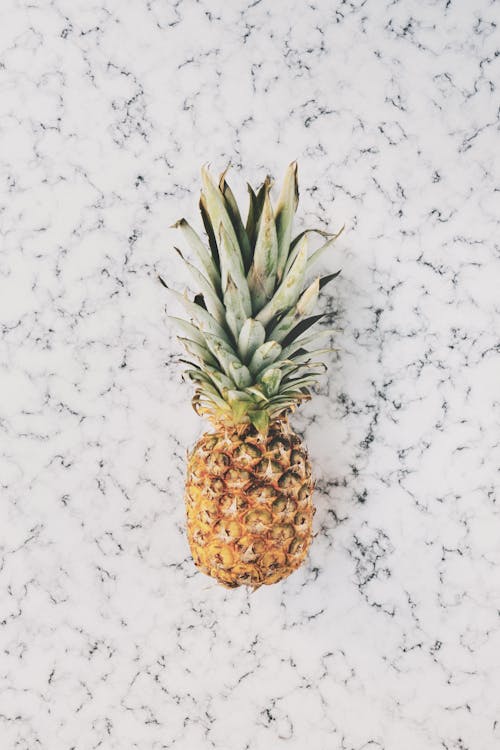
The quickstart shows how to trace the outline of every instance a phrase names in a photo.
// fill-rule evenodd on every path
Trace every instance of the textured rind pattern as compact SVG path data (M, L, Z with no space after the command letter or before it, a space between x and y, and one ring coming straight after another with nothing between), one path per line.
M267 436L260 435L251 425L221 426L214 432L203 434L189 455L185 498L186 503L188 538L194 561L200 570L230 589L244 584L256 589L263 584L275 583L287 577L303 563L312 539L312 520L315 510L312 502L313 482L307 453L299 437L293 431L285 418L272 422Z

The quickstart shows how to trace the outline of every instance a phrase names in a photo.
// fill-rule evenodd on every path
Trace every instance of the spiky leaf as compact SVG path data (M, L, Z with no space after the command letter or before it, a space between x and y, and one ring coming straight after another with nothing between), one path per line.
M221 175L219 183L219 188L226 202L226 208L234 228L238 241L245 269L249 269L252 258L250 243L246 230L243 224L240 212L235 197L226 181L225 177L227 169Z
M267 325L273 318L281 313L290 309L297 303L304 280L307 258L308 249L306 236L301 242L301 247L298 254L287 275L282 281L277 291L267 305L260 311L256 317L263 325Z
M320 292L339 272L318 277L303 291L303 286L307 271L336 238L320 230L304 230L291 242L292 223L298 200L297 169L294 162L288 169L275 214L272 209L269 192L271 181L268 176L257 193L249 188L250 204L245 228L241 219L241 212L223 174L217 186L206 169L202 170L203 189L200 200L202 219L208 238L209 250L184 219L178 225L195 254L201 269L186 261L199 291L192 301L178 292L170 291L184 306L191 320L178 322L183 333L182 342L196 362L187 362L187 374L197 384L192 404L199 415L234 423L251 421L261 433L267 432L269 421L310 397L310 390L325 367L321 359L328 349L307 350L320 335L304 335L323 316L312 314ZM313 231L327 237L327 241L309 257L306 237Z
M192 264L184 258L180 250L176 247L175 249L181 258L191 274L200 289L203 296L206 308L218 323L223 325L225 321L225 309L213 286L203 274Z
M276 224L278 240L278 265L277 272L278 280L281 280L286 265L291 239L293 220L298 204L299 195L298 191L297 164L295 161L289 165L277 205L276 212Z
M238 339L238 350L243 362L247 363L250 360L257 348L263 344L265 340L265 328L261 323L252 318L248 318L244 323L241 329Z
M280 355L282 347L275 341L268 341L260 346L255 352L250 362L249 367L251 373L256 375L263 369L276 360Z
M248 415L252 423L259 432L264 435L267 435L268 430L269 426L269 413L265 410L257 410L248 412Z
M173 228L177 228L181 230L190 248L196 255L203 267L212 285L217 292L220 292L221 287L220 282L220 276L217 264L207 251L205 246L198 235L183 217L173 225Z
M268 190L265 195L263 210L256 242L253 260L248 276L248 281L252 302L253 313L257 314L272 297L275 287L277 275L278 245L276 226Z

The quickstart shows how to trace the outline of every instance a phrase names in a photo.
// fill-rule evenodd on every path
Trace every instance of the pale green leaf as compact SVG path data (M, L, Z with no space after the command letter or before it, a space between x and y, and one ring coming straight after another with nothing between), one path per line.
M248 276L248 282L250 290L254 315L271 299L275 288L277 270L278 250L277 235L273 212L268 190L265 197L260 226L256 242L253 261Z
M224 325L225 321L225 309L214 288L205 276L195 266L185 259L179 249L175 248L197 284L202 294L208 311L219 324Z
M215 290L220 294L221 285L220 275L216 264L198 235L183 217L173 225L173 228L179 228L191 249L196 255L205 270L206 274Z
M313 253L311 255L308 260L307 267L308 272L319 259L335 242L342 233L344 231L345 225L339 230L339 232L334 235L325 243Z
M248 412L248 415L252 423L260 434L267 435L268 430L269 426L269 416L266 410L256 410Z
M297 165L295 161L290 164L286 173L282 189L278 201L276 209L276 224L278 243L278 257L277 272L278 282L282 278L286 264L290 246L294 214L297 208L299 195L298 192Z
M238 340L238 350L243 362L247 363L251 358L258 347L264 343L265 339L265 330L264 326L253 318L248 318L244 323L241 329Z
M286 277L284 277L277 291L269 302L257 315L256 319L264 325L268 325L271 320L279 314L290 309L297 303L301 289L303 285L307 260L307 236L301 240L301 247L297 256Z
M319 293L319 277L303 292L297 303L277 324L268 335L269 339L281 342L292 330L302 318L310 313L315 308Z
M240 299L242 308L245 312L245 319L251 316L252 310L250 294L247 281L245 275L241 255L231 236L227 231L223 223L219 224L219 247L221 264L222 284L222 288L223 294L227 290L229 276L231 277L237 289Z
M250 361L249 368L252 374L256 375L263 369L276 360L280 355L282 346L275 341L268 341L261 345L255 352Z
M226 202L226 208L233 225L241 252L245 269L250 268L251 258L251 249L249 239L245 228L243 224L240 212L235 197L225 179L227 168L221 175L219 183L219 188Z
M265 373L261 375L259 379L267 396L271 397L277 394L278 392L282 377L282 373L280 369L272 366L266 370Z

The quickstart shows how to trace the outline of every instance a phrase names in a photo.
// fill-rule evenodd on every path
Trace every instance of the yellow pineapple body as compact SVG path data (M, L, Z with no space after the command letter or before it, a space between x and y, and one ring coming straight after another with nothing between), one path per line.
M219 424L214 432L203 434L189 454L185 497L189 543L196 566L230 589L244 584L257 589L262 584L275 583L287 577L303 563L312 539L312 519L315 511L312 501L313 482L307 453L300 439L290 427L287 419L283 417L272 421L266 436L249 424L232 425Z

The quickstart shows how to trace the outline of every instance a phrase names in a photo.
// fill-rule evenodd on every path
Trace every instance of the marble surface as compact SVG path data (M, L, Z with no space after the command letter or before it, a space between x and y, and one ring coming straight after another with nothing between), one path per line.
M0 223L0 481L1 485L0 740L1 750L205 750L494 750L500 746L500 527L498 510L499 428L499 157L500 3L486 0L302 2L164 0L5 0L0 33ZM232 187L243 198L245 178L258 185L268 170L279 180L291 159L298 158L301 193L298 224L348 228L324 267L344 270L322 304L339 332L327 379L293 421L309 445L317 480L314 544L307 565L284 583L255 592L225 590L194 570L186 542L182 494L186 451L204 427L190 408L190 386L183 383L177 359L180 350L167 319L165 293L155 279L158 272L183 285L169 225L183 215L196 222L200 163L208 161L219 171L232 161Z

